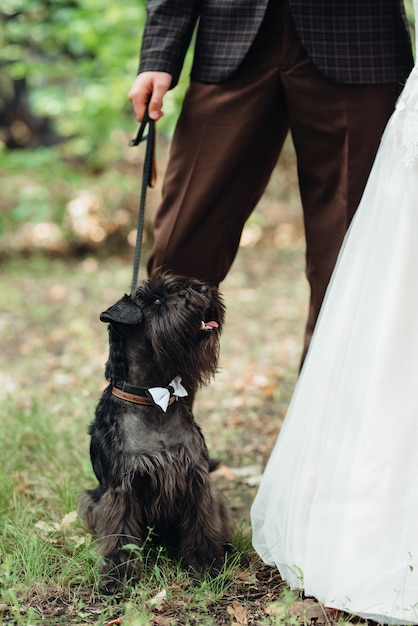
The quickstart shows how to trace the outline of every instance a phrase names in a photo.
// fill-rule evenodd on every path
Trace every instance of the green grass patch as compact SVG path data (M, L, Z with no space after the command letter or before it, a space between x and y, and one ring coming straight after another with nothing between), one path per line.
M228 307L227 326L223 335L222 368L212 385L197 395L195 417L203 428L211 454L237 471L213 476L218 488L224 493L234 521L233 547L219 576L197 580L168 558L163 550L132 549L132 557L142 559L143 575L137 586L125 585L123 592L113 597L100 594L98 572L100 564L95 544L78 514L79 492L96 484L90 461L87 428L104 384L103 371L108 349L106 327L99 320L99 312L120 298L130 283L131 265L116 257L101 261L91 257L70 262L43 257L15 258L0 267L0 330L3 334L0 355L0 383L4 391L0 411L0 624L10 626L105 625L117 619L125 626L218 626L237 624L256 626L311 624L309 613L303 605L297 616L294 610L301 598L282 594L286 590L276 570L263 565L252 550L248 511L254 496L262 460L272 447L292 389L299 358L301 330L305 312L305 300L300 294L303 277L292 250L266 250L261 263L261 251L244 250L224 291ZM281 263L290 279L278 281L276 290L266 283L259 306L256 295L268 263ZM340 617L326 620L325 624L342 624ZM246 351L242 350L243 325L245 329ZM268 340L274 326L275 342ZM259 324L251 322L256 311Z

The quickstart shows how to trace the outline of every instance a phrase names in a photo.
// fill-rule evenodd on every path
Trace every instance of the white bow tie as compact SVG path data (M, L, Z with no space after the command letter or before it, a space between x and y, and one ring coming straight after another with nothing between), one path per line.
M181 376L176 376L170 383L167 387L156 387L148 388L147 391L153 402L161 408L166 413L169 402L171 396L185 397L188 396L188 392L181 384Z

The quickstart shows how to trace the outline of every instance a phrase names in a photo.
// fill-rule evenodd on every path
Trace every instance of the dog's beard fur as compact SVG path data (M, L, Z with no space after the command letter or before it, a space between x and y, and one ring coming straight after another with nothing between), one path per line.
M99 482L97 489L86 491L82 497L82 510L86 521L92 531L99 539L100 550L105 562L102 571L104 589L114 592L125 577L138 578L140 566L139 561L129 562L129 554L122 548L129 543L143 544L152 526L162 544L173 550L185 566L201 573L212 567L216 570L221 566L229 538L228 514L224 502L214 490L209 477L209 458L203 435L195 423L190 409L184 401L174 402L164 415L159 407L137 405L115 397L109 384L98 405L95 419L90 428L92 465ZM139 387L164 386L179 374L185 387L191 394L216 373L219 353L219 336L224 320L224 305L217 289L209 289L203 282L170 274L156 274L138 288L131 298L126 296L101 315L102 320L109 323L109 358L104 372L108 380L118 379Z
M217 290L210 289L200 281L187 281L176 276L157 275L152 281L148 281L135 292L134 302L143 310L147 335L151 346L154 362L170 379L180 372L186 388L190 391L195 391L197 387L208 382L216 372L219 354L219 346L218 333L221 332L224 319L224 306ZM219 324L218 332L204 331L200 330L200 321L205 322L215 320Z

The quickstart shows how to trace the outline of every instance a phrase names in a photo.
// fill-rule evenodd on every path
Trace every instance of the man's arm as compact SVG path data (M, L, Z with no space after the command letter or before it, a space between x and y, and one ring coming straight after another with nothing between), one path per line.
M129 93L129 98L134 106L135 114L138 121L142 120L147 102L150 101L149 110L151 119L157 120L163 115L162 108L163 99L166 92L177 83L183 64L185 55L198 19L201 2L197 0L147 0L147 19L143 36L139 69L139 73Z

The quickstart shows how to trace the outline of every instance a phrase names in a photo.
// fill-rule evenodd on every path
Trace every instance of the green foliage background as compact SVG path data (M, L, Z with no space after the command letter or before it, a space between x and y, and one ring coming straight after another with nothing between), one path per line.
M49 115L58 134L71 139L57 146L32 150L7 150L0 140L0 176L2 180L2 194L0 198L0 254L6 237L26 224L49 221L60 226L64 237L72 238L65 225L66 206L80 189L100 185L103 207L108 213L117 209L122 197L109 204L112 189L123 190L123 202L137 194L138 174L130 177L123 169L128 138L135 134L137 127L127 95L137 71L142 32L146 16L146 0L2 0L0 8L0 109L11 79L26 78L29 88L30 104L35 115ZM191 58L190 52L179 85L167 96L164 107L165 116L158 124L158 135L170 137L188 80ZM405 0L408 19L413 20L412 0Z
M0 176L2 180L2 195L0 199L0 253L5 247L10 248L10 234L21 230L24 225L51 222L59 226L64 237L70 239L75 235L66 228L65 219L67 203L81 190L99 186L94 192L100 196L101 210L108 213L118 209L138 193L138 170L130 177L124 172L115 173L115 169L121 170L126 157L128 139L136 133L137 126L127 94L137 72L142 32L146 16L146 0L58 0L2 0L0 11L0 108L10 86L11 80L25 78L29 87L30 105L34 115L50 117L57 133L70 139L54 147L41 147L29 150L9 150L0 142ZM171 134L187 81L187 63L178 88L169 94L165 103L165 116L158 125L159 136ZM115 201L109 201L111 188L120 191Z
M0 23L0 38L4 42L0 49L0 65L6 68L14 78L26 77L31 88L32 104L37 112L53 116L60 132L67 136L76 135L69 151L93 160L93 152L110 139L113 132L120 128L126 129L133 126L131 108L126 95L136 75L138 63L141 37L146 15L145 0L103 0L99 3L95 0L3 0L1 11L5 18ZM160 125L167 130L171 127L181 92L167 102L167 119Z

